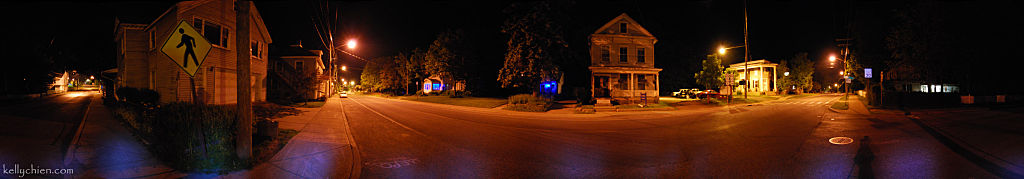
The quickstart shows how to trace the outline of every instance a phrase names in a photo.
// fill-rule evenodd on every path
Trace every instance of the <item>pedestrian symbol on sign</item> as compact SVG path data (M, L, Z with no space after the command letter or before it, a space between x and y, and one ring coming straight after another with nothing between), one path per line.
M191 56L194 63L194 64L198 65L199 63L196 57L195 53L193 49L195 46L195 42L194 38L191 37L186 34L184 34L184 29L179 27L178 32L182 34L182 35L181 39L179 43L176 47L181 48L184 44L185 48L185 51L183 56L184 60L184 67L188 68L188 57Z
M197 31L188 23L182 21L174 28L169 30L168 36L160 50L169 58L179 66L188 76L194 76L198 71L202 65L207 55L211 50L211 44Z

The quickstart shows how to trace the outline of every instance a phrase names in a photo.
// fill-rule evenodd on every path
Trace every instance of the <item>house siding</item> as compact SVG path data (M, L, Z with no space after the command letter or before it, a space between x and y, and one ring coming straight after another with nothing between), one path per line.
M202 101L208 104L225 104L236 103L235 93L236 89L235 74L236 68L235 47L235 17L232 0L217 0L204 2L192 1L180 2L158 19L151 23L146 29L118 41L125 41L131 49L142 49L136 54L126 55L125 60L118 60L119 72L119 78L124 86L154 89L161 97L160 102L192 101L192 91L190 77L176 64L159 50L169 34L180 21L187 21L191 25L194 18L198 18L215 23L228 30L227 48L215 45L207 55L200 68L194 76L196 93L200 96ZM264 101L266 97L265 85L267 53L264 53L259 57L251 57L251 87L254 101ZM262 20L254 9L253 20L250 39L264 44L271 44L269 36L262 25ZM149 45L152 39L156 43ZM267 52L265 45L261 49ZM244 44L247 48L250 44Z

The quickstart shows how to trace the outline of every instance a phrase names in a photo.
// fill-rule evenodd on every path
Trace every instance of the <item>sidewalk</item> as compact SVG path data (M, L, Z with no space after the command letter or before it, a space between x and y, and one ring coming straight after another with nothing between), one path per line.
M327 98L326 104L319 108L300 108L304 113L294 116L290 116L277 119L281 128L299 130L298 134L289 141L272 159L257 166L250 170L234 172L216 178L356 178L360 169L355 163L360 161L353 145L346 117L342 109L341 98Z
M850 95L848 99L846 101L848 106L848 110L836 109L829 107L829 110L831 110L838 113L848 114L863 115L870 115L871 113L865 104L861 101L860 96L854 95Z
M989 170L1004 174L1003 176L1019 177L1024 175L1024 154L1020 153L1024 150L1024 114L1012 112L1023 110L1022 106L1011 110L996 110L981 108L953 108L913 111L909 117L918 120L929 128L934 129L940 136L941 140L950 141L955 148L961 148L965 156L975 162Z
M138 177L157 178L179 178L185 176L164 165L149 152L146 147L116 120L108 107L103 105L99 95L95 95L89 105L90 109L87 113L81 133L77 141L72 141L64 161L64 165L75 169L75 174L69 178L134 178Z

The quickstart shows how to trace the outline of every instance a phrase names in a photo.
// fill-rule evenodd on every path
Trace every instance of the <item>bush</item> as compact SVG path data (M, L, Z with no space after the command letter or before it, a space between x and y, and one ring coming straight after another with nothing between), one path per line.
M509 97L509 105L504 109L517 111L538 112L542 112L546 111L552 105L552 100L547 98L542 97L534 96L530 94L517 94Z
M164 105L157 109L152 132L152 149L157 156L174 168L185 171L208 172L223 172L244 167L249 163L237 158L234 151L235 127L235 112L229 108L216 106L177 102Z
M268 120L274 118L284 117L285 116L296 115L303 112L291 106L284 106L272 103L264 102L254 103L252 106L254 114L256 117L257 121L264 120Z
M469 96L470 92L469 91L465 91L447 90L449 91L444 91L442 95L446 95L450 97L451 98L460 98L464 97Z
M127 87L122 87L117 89L115 93L118 98L122 101L135 105L154 106L159 103L159 93L150 89L141 88L143 89Z

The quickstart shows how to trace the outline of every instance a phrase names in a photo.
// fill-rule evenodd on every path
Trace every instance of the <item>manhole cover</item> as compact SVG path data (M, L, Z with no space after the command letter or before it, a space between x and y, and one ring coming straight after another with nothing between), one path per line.
M846 137L834 137L829 139L829 142L833 144L842 145L849 144L853 142L854 141L852 138Z

